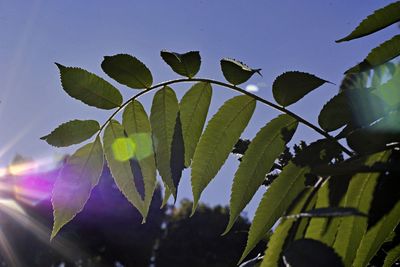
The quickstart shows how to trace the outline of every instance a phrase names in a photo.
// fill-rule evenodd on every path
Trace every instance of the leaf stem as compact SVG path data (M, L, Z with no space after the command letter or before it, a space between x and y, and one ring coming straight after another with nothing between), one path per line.
M332 136L328 133L306 120L300 116L285 108L249 92L243 89L233 85L219 81L205 78L182 78L180 79L170 80L152 86L140 92L129 99L116 109L114 112L100 128L99 132L97 136L99 136L104 127L109 123L118 112L124 108L127 104L145 94L155 89L173 84L179 83L190 82L205 82L221 86L251 97L256 100L268 106L273 108L294 118L301 123L312 129L326 138L335 141L341 148L343 152L350 156L354 154L341 144Z

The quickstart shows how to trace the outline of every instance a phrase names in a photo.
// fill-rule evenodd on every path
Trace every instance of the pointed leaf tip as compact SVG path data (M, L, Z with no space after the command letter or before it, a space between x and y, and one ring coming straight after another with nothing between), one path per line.
M329 81L327 81L316 76L308 73L295 71L290 71L282 74L276 78L273 84L273 96L277 103L283 106L288 106L296 102L312 91L316 89Z
M253 75L255 73L257 73L262 76L260 71L262 70L260 69L253 69L249 67L243 63L234 59L226 58L225 58L220 61L221 68L224 76L226 80L230 83L234 85L238 85L243 83L250 79Z

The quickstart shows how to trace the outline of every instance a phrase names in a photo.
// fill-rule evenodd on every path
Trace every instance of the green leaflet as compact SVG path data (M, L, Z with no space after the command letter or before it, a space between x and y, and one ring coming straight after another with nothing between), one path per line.
M285 212L292 202L305 187L305 175L309 170L308 166L303 168L295 165L293 162L289 162L289 163L272 183L271 185L264 195L257 209L249 231L246 247L240 260L241 262L272 227L275 223Z
M289 233L295 221L296 220L290 219L282 219L278 226L275 230L270 239L268 243L263 262L262 261L261 267L272 267L279 266L279 260L282 254L282 250L287 239ZM301 198L295 203L292 209L289 214L297 214L301 212L311 192L311 188L307 188L302 194Z
M355 39L371 34L378 31L399 21L400 19L400 1L389 4L383 8L377 10L362 21L350 34L343 38L336 41L337 42L349 41Z
M254 99L244 95L240 95L230 99L224 103L209 122L198 144L193 157L191 181L194 199L193 208L193 213L195 210L202 192L209 183L215 176L229 155L234 145L247 125L254 111L256 104Z
M104 160L102 147L99 136L94 142L85 145L68 158L55 183L52 194L52 202L54 213L54 220L53 229L51 235L52 240L58 232L63 226L74 218L76 214L80 212L89 198L92 188L97 185L98 182L103 169L103 162Z
M323 107L319 114L318 118L318 122L322 129L326 131L333 131L345 125L350 122L351 118L351 113L349 108L347 99L346 92L342 92L330 99Z
M385 240L392 232L400 222L400 200L391 211L386 215L364 235L359 247L357 251L357 254L353 264L354 267L359 267L366 266L368 263L378 251L385 241Z
M367 228L367 219L362 217L343 217L338 230L336 239L334 244L334 248L343 259L345 266L349 266L353 261L362 238ZM369 212L370 205L372 200L373 194L379 173L359 173L352 177L344 199L343 207L350 207L357 208L360 212L367 213ZM385 151L371 155L367 158L365 163L367 166L371 166L376 162L386 161L390 155L390 151Z
M182 130L185 147L185 166L188 167L190 166L196 147L201 135L206 119L212 95L212 86L208 83L200 82L192 86L190 90L186 92L182 99L180 103L180 115L182 126Z
M273 84L273 96L277 103L283 106L288 106L296 102L310 92L324 84L328 82L311 74L302 72L294 71L290 71L282 74L276 78Z
M230 208L230 217L228 225L224 233L226 233L230 230L240 213L250 201L255 193L261 185L265 179L265 175L270 171L276 159L284 150L287 142L289 142L297 128L298 122L289 115L283 114L274 119L268 123L260 130L252 141L243 157L238 169L234 177L231 193Z
M122 97L119 91L108 82L94 74L80 68L66 67L57 63L56 64L60 71L61 81L63 89L72 97L81 101L88 105L107 110L119 107L122 103Z
M332 246L340 221L340 218L334 218L330 219L324 218L312 218L307 228L305 236L307 238L318 240L324 243L329 246ZM317 199L315 207L317 208L328 207L334 203L329 203L329 183L325 182L318 191L317 195Z
M371 51L363 61L357 65L347 70L345 73L362 72L378 66L391 60L395 58L400 55L400 35L396 35L391 39L383 43L377 47L371 50Z
M200 55L198 51L192 51L182 54L174 52L163 50L160 54L164 61L170 66L172 70L180 75L190 78L193 78L198 72L200 68L201 63L201 59Z
M47 143L56 147L64 147L80 143L88 139L94 135L94 134L100 130L100 126L98 122L94 120L73 120L62 124L55 129L49 134L40 138L41 140L45 140Z
M150 70L140 61L135 57L125 54L118 54L113 56L105 56L101 66L103 70L108 76L112 78L118 82L127 86L131 88L138 89L148 88L151 87L153 80Z
M122 117L122 123L126 133L133 142L135 146L135 153L134 157L138 162L142 174L145 191L144 206L145 214L147 215L156 185L156 166L152 140L151 129L150 123L146 112L141 103L135 100L136 101L130 102L125 108Z
M400 257L400 245L398 245L392 249L388 251L385 259L383 267L391 267Z
M153 139L156 155L156 159L157 167L164 183L176 199L177 191L172 180L170 164L171 156L171 150L176 120L179 109L178 101L175 92L169 87L166 86L156 92L154 96L151 109L150 122L151 122Z
M253 74L257 72L260 76L261 74L261 69L252 69L243 63L234 59L225 58L220 61L221 68L224 76L226 80L230 83L234 85L238 85L243 83L250 79Z
M144 207L144 203L139 192L137 191L131 166L129 160L122 161L117 158L115 153L118 152L114 148L115 141L127 139L124 132L124 128L116 120L111 120L105 130L103 138L104 140L104 151L106 159L112 175L119 189L132 205L136 207L145 220L146 216L146 208Z

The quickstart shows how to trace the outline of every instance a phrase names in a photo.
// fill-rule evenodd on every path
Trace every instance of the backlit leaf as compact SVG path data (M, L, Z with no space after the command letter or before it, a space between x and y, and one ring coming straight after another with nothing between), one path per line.
M240 213L250 201L265 179L265 175L270 171L275 161L284 150L286 146L286 143L290 141L297 127L298 123L295 119L288 115L284 114L274 119L261 129L256 136L251 142L243 157L238 169L235 175L232 187L230 205L230 217L228 225L225 231L226 234L233 225Z
M225 58L220 61L222 71L225 78L228 82L234 85L238 85L243 83L250 79L253 74L257 72L260 76L261 74L261 69L252 69L246 65L239 61L233 59Z
M169 87L165 86L154 95L151 110L150 120L152 128L153 139L156 155L156 159L157 167L164 183L175 198L177 193L172 177L170 164L171 158L171 150L176 120L179 109L178 101L175 92Z
M346 266L342 261L341 257L330 247L319 241L311 239L299 239L290 244L283 254L284 260L288 266L299 267L321 266L328 267L342 267Z
M108 82L94 74L80 68L66 67L57 63L56 64L60 71L61 81L63 89L66 91L68 95L81 101L88 105L107 110L119 107L122 103L122 97L119 91Z
M366 18L347 36L341 39L335 42L340 42L347 41L359 38L373 33L378 31L399 21L400 21L400 1L389 4L383 8L377 10Z
M276 78L273 84L273 96L277 103L283 106L288 106L296 102L302 98L307 94L327 82L327 81L308 73L294 71L290 71L282 74Z
M194 198L193 211L194 212L201 194L204 189L215 176L229 155L233 147L239 138L241 134L247 125L254 111L256 104L254 99L244 95L240 95L230 99L223 104L218 111L209 122L198 144L193 157L191 181Z
M356 251L367 228L367 218L356 216L349 217L343 217L340 224L337 235L336 240L333 247L342 258L346 266L350 265L356 255ZM343 207L352 207L358 209L360 212L368 214L374 191L379 173L359 173L352 177L344 199ZM372 155L367 158L365 163L368 167L372 165L376 162L379 162L387 160L390 154L389 150L378 153Z
M100 127L99 123L94 120L73 120L68 122L64 123L59 126L49 134L40 138L40 139L44 140L49 144L58 147L64 147L80 143L92 137L95 133L99 131Z
M305 176L308 171L308 167L303 168L295 165L293 162L289 162L289 163L272 183L271 185L265 193L257 209L249 231L246 247L243 253L240 261L242 261L272 227L275 223L285 212L292 202L305 187Z
M363 238L357 251L357 254L353 264L354 267L358 267L367 266L368 262L373 258L385 241L386 239L392 232L400 222L400 200L389 213L383 217L380 221L367 231Z
M374 68L391 60L395 58L400 55L400 35L396 35L391 39L383 43L377 47L371 50L371 51L363 61L357 65L347 70L345 73L362 72Z
M156 167L150 123L146 112L140 102L136 101L130 102L125 108L122 117L122 123L125 131L129 138L135 145L135 150L134 159L138 162L142 174L145 191L144 206L146 216L147 215L156 185Z
M105 56L101 66L103 70L108 76L112 78L118 82L127 86L131 88L138 89L148 88L151 87L153 80L150 70L140 61L135 57L125 54L118 54L113 56Z
M279 265L280 258L283 252L282 250L287 239L289 233L292 228L295 221L288 219L282 219L282 220L274 231L268 243L263 262L262 261L261 267L274 267ZM289 214L295 214L300 213L311 192L311 188L307 188L302 194L300 198L294 200L293 207Z
M130 148L124 148L122 145L117 147L115 145L118 140L132 140L125 136L124 129L116 120L112 120L105 129L104 134L104 151L109 168L118 188L133 206L135 206L144 218L146 217L146 210L141 196L136 187L133 174L131 165L129 159L118 156L121 150L125 149L129 151ZM125 144L127 145L130 143L126 142Z
M190 78L194 77L198 72L200 68L201 63L201 59L200 55L198 51L192 51L182 54L177 53L164 50L165 51L161 51L161 56L166 63L171 67L173 71L183 76Z
M185 147L185 166L188 167L190 166L196 147L201 135L206 119L208 111L210 104L212 93L212 88L210 84L201 82L193 85L191 89L184 95L180 103L180 115L182 126L182 131Z
M103 163L104 159L102 147L99 136L94 142L85 145L68 158L60 173L54 185L52 197L52 203L54 211L54 223L51 238L53 238L64 225L74 218L76 214L80 212L89 198L92 188L97 185L98 182L103 169Z

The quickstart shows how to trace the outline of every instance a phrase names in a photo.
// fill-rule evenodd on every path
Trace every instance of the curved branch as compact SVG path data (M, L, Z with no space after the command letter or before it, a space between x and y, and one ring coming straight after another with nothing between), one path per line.
M279 111L288 115L294 118L301 123L312 129L320 134L326 138L334 141L341 147L342 151L348 155L348 156L352 156L354 154L352 152L342 145L332 136L328 133L306 120L300 116L285 108L260 97L245 90L236 86L226 83L210 79L202 78L181 78L160 83L152 86L140 92L132 97L126 101L120 106L114 112L100 128L98 135L99 135L103 129L113 118L117 113L121 110L130 102L151 91L161 87L167 86L172 84L188 82L205 82L217 85L233 90L242 94L247 95L260 102Z

